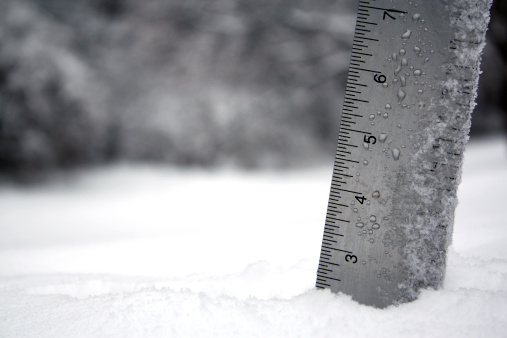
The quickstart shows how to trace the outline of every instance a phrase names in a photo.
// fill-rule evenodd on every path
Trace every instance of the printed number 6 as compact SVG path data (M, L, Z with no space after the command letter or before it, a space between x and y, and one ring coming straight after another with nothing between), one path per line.
M346 255L345 257L345 261L348 262L350 262L354 264L357 263L357 256L353 255Z
M375 74L374 77L374 81L378 83L385 83L387 80L386 76L385 76L381 74L379 75L380 74Z

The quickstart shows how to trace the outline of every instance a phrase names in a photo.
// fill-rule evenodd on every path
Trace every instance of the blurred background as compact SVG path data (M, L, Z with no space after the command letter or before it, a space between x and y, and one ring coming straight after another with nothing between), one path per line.
M246 168L310 166L330 160L334 154L356 13L356 1L304 0L148 0L0 0L0 175L2 180L37 181L52 172L122 161L165 163L178 166L206 167L231 166ZM507 2L495 0L482 66L483 72L479 89L478 105L473 115L472 138L502 133L507 130Z

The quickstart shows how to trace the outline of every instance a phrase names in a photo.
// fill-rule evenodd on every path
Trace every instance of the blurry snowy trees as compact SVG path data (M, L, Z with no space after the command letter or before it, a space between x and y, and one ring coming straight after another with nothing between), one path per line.
M205 165L227 163L250 166L302 163L313 156L333 152L338 118L336 113L340 104L354 23L354 6L340 1L256 1L218 0L214 1L188 0L165 1L105 0L21 0L0 2L0 170L5 173L31 173L45 169L69 167L118 159L163 161L172 163Z
M489 134L493 132L507 131L507 2L500 0L494 0L491 10L491 19L487 35L487 44L484 50L483 59L481 66L483 73L480 79L477 103L477 108L472 117L472 132L480 134Z
M323 157L330 159L334 151L355 19L356 3L352 1L326 0L72 0L0 0L0 173L30 177L35 173L115 160L161 161L179 165L203 165L231 164L250 167L311 164Z

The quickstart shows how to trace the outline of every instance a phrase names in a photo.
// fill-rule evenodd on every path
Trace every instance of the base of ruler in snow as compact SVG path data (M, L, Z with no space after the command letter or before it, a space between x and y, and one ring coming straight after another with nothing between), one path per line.
M421 287L441 287L445 272L446 252L451 238L457 190L461 174L462 156L467 139L478 85L480 56L484 45L491 1L372 1L360 1L342 116L318 272L316 286L350 294L356 301L379 307L415 300Z

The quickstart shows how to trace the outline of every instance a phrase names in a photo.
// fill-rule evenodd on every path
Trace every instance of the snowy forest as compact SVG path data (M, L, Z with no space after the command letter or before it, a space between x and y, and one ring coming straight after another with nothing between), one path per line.
M156 0L145 1L127 0L2 0L0 5L0 173L4 177L28 180L54 170L120 161L145 161L196 166L232 165L246 167L310 166L332 157L336 142L357 4L353 1L318 1ZM505 4L499 0L493 7L493 16L484 58L478 106L474 115L472 134L477 135L506 131L507 53Z

